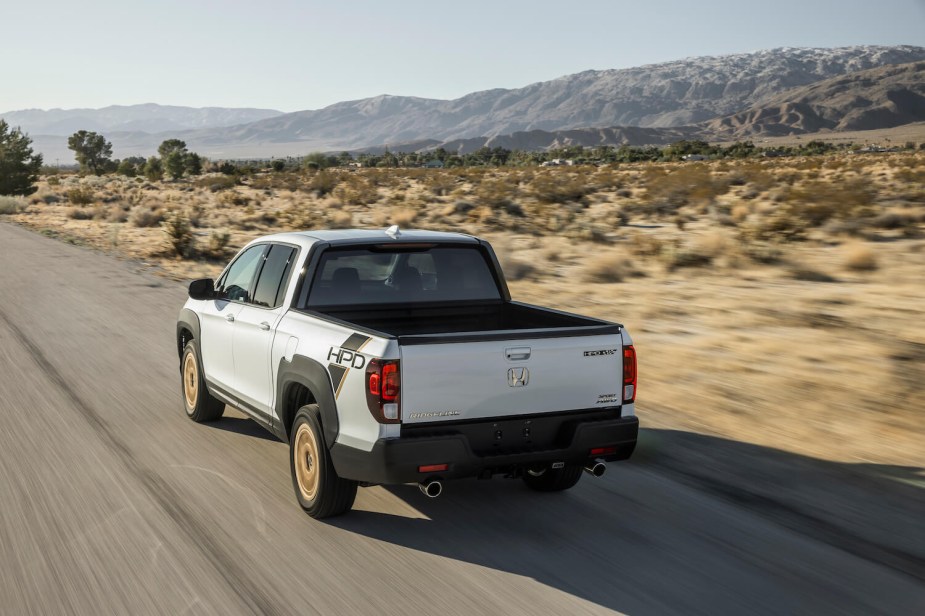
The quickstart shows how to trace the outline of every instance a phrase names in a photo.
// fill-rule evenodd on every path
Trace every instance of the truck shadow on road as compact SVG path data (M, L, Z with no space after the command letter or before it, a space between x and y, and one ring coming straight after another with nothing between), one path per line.
M753 610L776 612L806 611L812 605L814 612L879 611L898 598L857 574L860 559L915 585L925 581L925 536L920 527L920 513L925 510L922 468L842 464L817 460L754 445L686 432L643 430L637 455L631 462L612 464L601 480L586 475L574 490L556 495L531 492L519 481L459 481L447 483L442 497L428 500L415 486L392 486L387 491L421 514L416 517L357 510L328 522L332 526L399 546L526 577L607 608L635 614L659 614L672 611L690 612L692 605L701 605L713 612ZM797 578L804 594L791 591Z
M208 427L222 430L246 436L249 436L275 442L280 440L259 425L254 421L248 418L229 416L227 414L219 420L202 424Z

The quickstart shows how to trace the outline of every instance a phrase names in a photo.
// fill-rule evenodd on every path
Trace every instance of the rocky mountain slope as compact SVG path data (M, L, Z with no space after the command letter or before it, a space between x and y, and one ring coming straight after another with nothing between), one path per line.
M727 138L744 138L757 135L774 136L817 132L825 130L846 131L882 129L925 120L925 62L915 62L862 71L782 92L745 111L707 122L702 125L705 134Z
M860 71L781 92L748 110L693 125L665 128L619 127L517 132L509 135L449 140L426 148L442 147L449 151L467 153L484 146L534 150L565 146L668 144L683 139L699 139L707 141L726 141L833 131L858 131L882 129L925 121L925 62L915 62Z
M282 114L266 110L226 110L221 122L235 122L235 113L264 113L273 117L221 127L204 127L206 121L192 110L173 122L188 128L200 121L197 130L170 129L152 134L140 116L105 125L122 127L104 134L113 141L117 156L150 154L164 138L182 137L191 148L215 159L299 155L318 150L354 150L386 145L447 143L447 149L467 151L485 145L533 149L560 144L659 144L683 138L727 139L863 127L878 128L920 117L922 72L915 68L891 73L893 65L925 62L925 48L910 46L856 46L831 49L782 48L746 54L693 58L629 69L588 71L516 89L499 89L473 93L451 101L383 95L356 101L341 102L319 110ZM50 157L52 150L64 160L70 158L60 138L48 137L25 122L20 122L36 139L37 148ZM60 121L52 135L68 134L79 128L108 131L91 124ZM879 69L886 71L852 79L852 75Z
M198 134L196 138L215 143L281 143L304 140L331 144L334 149L426 139L450 140L503 135L532 130L554 131L588 127L633 126L656 128L687 125L741 111L778 95L780 91L861 70L894 64L925 60L925 48L908 46L890 47L861 46L832 49L807 49L785 48L747 54L694 58L628 69L583 72L513 90L498 89L475 93L450 101L384 95L364 100L338 103L320 110L290 113L244 126Z

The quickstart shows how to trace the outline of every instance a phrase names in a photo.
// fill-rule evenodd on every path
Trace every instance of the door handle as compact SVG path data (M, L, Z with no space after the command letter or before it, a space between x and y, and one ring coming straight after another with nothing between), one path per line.
M508 361L520 361L529 359L531 355L532 351L530 347L518 347L514 348L509 348L505 349L505 355Z
M264 331L269 331L270 329L270 325L269 323L265 321L266 322L262 322L259 324L259 328Z
M225 320L229 322L234 322L235 320L235 318L233 314L229 314L225 316Z

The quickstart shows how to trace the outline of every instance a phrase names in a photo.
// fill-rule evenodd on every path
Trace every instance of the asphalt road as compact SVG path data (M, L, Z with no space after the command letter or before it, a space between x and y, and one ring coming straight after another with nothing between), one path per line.
M535 494L513 480L464 481L447 484L443 497L429 501L412 486L361 488L354 512L329 522L313 521L297 507L290 481L286 446L234 412L215 426L196 425L185 417L180 404L178 359L174 344L175 316L185 297L185 286L137 271L134 265L0 223L0 612L7 614L508 614L877 613L909 614L925 612L925 587L917 578L774 523L754 511L679 482L642 463L613 464L603 479L584 478L572 492L554 495Z

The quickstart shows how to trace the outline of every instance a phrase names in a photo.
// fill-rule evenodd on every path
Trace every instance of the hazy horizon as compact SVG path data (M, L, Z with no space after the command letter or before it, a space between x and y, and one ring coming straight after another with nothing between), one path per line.
M658 1L629 5L598 0L571 3L513 0L502 4L475 0L463 6L445 6L414 0L395 5L358 0L345 6L290 0L268 0L257 9L239 0L204 4L165 0L156 7L128 5L112 0L90 0L79 5L58 0L37 4L20 3L6 9L10 26L0 42L0 54L24 60L4 66L9 86L0 91L0 110L93 108L150 103L192 107L242 107L296 111L385 94L450 100L474 91L520 87L587 70L627 68L697 56L727 55L783 47L838 47L858 45L925 45L925 3L921 0L863 1L777 2L772 13L729 0L700 3Z

